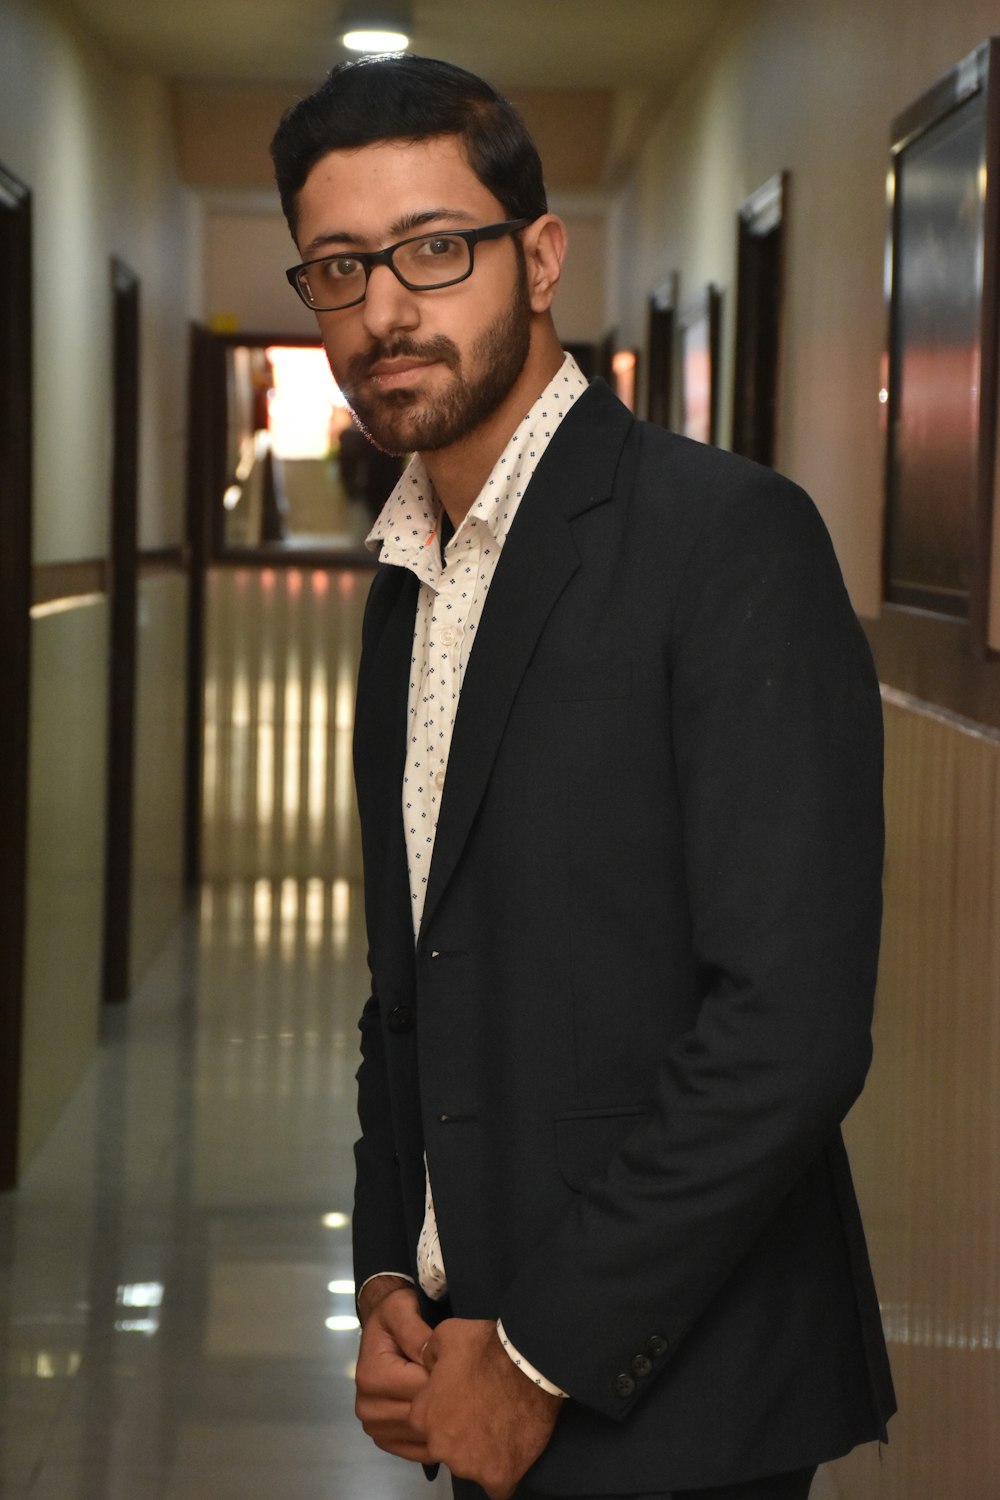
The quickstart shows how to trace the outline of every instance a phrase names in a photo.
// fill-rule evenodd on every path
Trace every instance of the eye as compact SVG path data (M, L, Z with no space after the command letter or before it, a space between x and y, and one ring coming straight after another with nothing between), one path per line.
M415 241L408 247L409 258L416 260L455 260L461 258L465 250L465 242L453 236L436 235Z
M355 277L361 269L361 262L355 258L347 256L336 256L323 261L319 268L324 278L330 281L346 280Z
M454 253L458 242L454 238L443 236L437 236L423 242L422 251L427 256L437 258Z

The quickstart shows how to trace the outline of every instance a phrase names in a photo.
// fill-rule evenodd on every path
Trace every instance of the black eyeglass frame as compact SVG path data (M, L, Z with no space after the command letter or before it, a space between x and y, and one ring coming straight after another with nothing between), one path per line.
M378 265L387 266L396 278L407 290L420 292L438 290L458 284L471 276L475 266L474 247L479 241L496 239L515 233L534 221L523 218L500 222L467 230L443 229L410 236L374 252L350 250L346 249L301 263L286 270L286 279L305 305L312 311L339 311L360 304L366 297L371 270ZM394 264L393 255L404 246L417 241L436 238L462 238L469 247L469 266L461 275L431 285L415 284L407 280ZM350 259L361 263L365 273L365 285L362 294L348 302L329 307L321 307L308 297L300 284L299 277L311 267L338 259Z

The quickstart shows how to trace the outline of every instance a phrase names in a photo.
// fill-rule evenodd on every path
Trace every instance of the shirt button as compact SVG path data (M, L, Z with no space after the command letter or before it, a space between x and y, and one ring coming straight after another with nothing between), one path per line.
M439 638L442 644L447 645L452 645L456 638L457 633L455 627L447 626L440 633Z
M435 774L434 781L434 786L440 790L444 786L446 774L444 770L440 770Z
M621 1399L629 1399L636 1391L636 1380L629 1373L622 1372L615 1377L612 1383L612 1392Z
M387 1026L390 1032L398 1034L408 1031L415 1025L414 1008L405 1005L395 1007L389 1014L387 1018Z

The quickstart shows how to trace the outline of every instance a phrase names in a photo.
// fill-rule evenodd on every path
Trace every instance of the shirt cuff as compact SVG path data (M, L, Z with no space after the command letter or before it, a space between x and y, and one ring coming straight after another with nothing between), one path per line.
M497 1332L503 1349L519 1370L533 1381L536 1385L549 1394L569 1400L567 1393L550 1381L529 1363L512 1345L506 1335L501 1321L497 1320Z

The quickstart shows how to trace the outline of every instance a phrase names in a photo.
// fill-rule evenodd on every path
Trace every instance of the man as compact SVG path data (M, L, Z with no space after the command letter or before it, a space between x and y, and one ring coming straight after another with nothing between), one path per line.
M334 375L373 441L392 453L417 452L373 530L381 561L367 608L357 702L356 761L373 988L362 1021L354 1244L362 1332L357 1371L357 1413L377 1444L412 1461L450 1466L457 1496L704 1496L716 1500L804 1500L816 1465L884 1432L894 1402L874 1291L839 1127L867 1070L880 912L881 757L878 689L823 526L806 496L770 472L635 421L599 381L588 387L559 346L551 315L566 235L547 208L537 154L515 112L483 81L439 61L398 56L343 65L283 119L272 147L282 201L303 262L288 277L316 314Z

